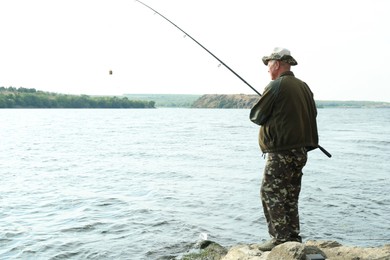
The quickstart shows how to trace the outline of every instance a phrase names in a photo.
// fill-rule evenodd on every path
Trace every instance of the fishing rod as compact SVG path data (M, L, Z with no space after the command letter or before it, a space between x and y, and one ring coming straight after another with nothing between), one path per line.
M182 29L170 20L160 13L148 5L139 0L134 0L136 1L155 12L155 14L157 14L159 15L174 26L182 32L196 43L211 55L216 59L236 76L241 80L255 92L260 96L262 95L253 87L238 74L220 59L195 39Z
M190 35L170 20L153 8L139 0L134 1L138 2L151 10L156 14L157 14L170 23L182 32L196 43L211 55L216 59L242 81L248 86L256 93L260 96L262 96L260 93L245 80L238 74L220 59L205 47ZM326 155L330 158L331 154L324 149L324 148L319 145L318 144L318 148Z

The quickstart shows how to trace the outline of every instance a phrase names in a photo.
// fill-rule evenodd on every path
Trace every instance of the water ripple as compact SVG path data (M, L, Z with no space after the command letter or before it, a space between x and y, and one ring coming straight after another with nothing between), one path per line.
M0 117L4 123L0 128L0 134L4 137L0 146L0 157L2 164L0 170L0 244L0 258L11 259L171 259L193 249L201 233L207 233L209 238L227 246L238 243L256 243L268 237L259 197L259 190L265 161L261 156L257 142L258 127L249 122L247 110L156 109L158 110L0 110ZM389 162L390 110L327 110L319 110L319 126L322 142L333 155L331 160L316 150L309 154L309 161L304 170L300 207L302 235L305 239L329 239L352 245L373 246L389 243L390 229L387 224L390 206L390 181L388 177Z

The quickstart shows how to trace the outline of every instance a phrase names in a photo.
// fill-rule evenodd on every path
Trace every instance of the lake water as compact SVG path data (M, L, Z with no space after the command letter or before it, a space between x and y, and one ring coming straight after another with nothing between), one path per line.
M172 109L137 110L3 110L0 114L0 259L174 259L194 247L201 234L208 234L208 238L226 246L242 243L259 243L268 236L259 196L259 190L265 161L262 157L257 144L258 127L248 120L248 110ZM390 109L319 109L318 118L320 142L333 156L330 160L318 150L309 153L309 161L305 168L300 203L302 234L304 239L336 240L345 245L378 246L390 243Z

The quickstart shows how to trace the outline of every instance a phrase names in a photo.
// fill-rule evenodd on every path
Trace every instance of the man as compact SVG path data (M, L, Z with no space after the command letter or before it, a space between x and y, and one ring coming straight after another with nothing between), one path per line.
M263 154L268 153L260 194L271 240L260 245L259 249L263 251L269 251L277 245L289 241L301 242L298 208L298 200L301 187L302 169L305 165L307 160L307 152L318 147L318 137L316 120L317 112L312 92L306 83L296 78L291 70L291 66L297 65L297 61L292 57L289 50L282 48L275 48L271 54L262 58L264 64L268 66L268 71L272 80L266 87L263 94L257 104L251 109L250 116L251 121L261 126L259 136L259 144Z

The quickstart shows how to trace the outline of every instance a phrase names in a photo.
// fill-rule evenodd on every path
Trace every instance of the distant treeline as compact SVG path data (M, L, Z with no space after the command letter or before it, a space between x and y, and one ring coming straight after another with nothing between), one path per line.
M127 97L105 96L72 95L61 94L39 91L32 88L28 88L0 87L0 108L154 108L156 102L152 101L129 100Z
M322 100L320 101L316 101L316 104L318 108L390 108L390 103L386 102L365 101L330 101Z
M188 108L192 107L194 102L199 98L201 97L201 95L191 94L125 94L123 95L129 98L129 99L151 101L151 100L155 101L155 106L158 107L182 108Z

